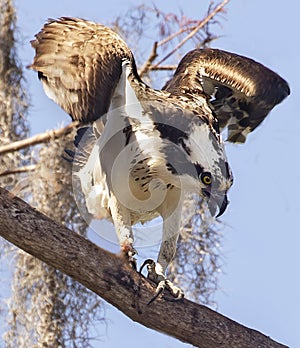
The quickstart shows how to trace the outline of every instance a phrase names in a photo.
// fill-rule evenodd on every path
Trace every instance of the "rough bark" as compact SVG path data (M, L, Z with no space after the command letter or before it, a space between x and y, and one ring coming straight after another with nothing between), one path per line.
M186 299L180 302L171 302L161 296L150 305L146 305L154 294L154 288L147 280L132 269L121 256L117 256L102 249L88 240L50 219L4 189L0 187L0 235L23 250L72 277L116 307L133 320L155 330L162 332L198 347L213 348L217 347L228 348L258 348L278 348L286 347L257 331L243 326L228 318L201 305L192 302Z

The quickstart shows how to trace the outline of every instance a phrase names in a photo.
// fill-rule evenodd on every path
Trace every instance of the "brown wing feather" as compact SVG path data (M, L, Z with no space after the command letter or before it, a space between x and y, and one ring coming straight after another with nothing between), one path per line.
M31 42L33 47L36 51L36 55L30 68L37 71L45 89L46 94L63 108L74 120L78 120L84 123L94 121L107 111L113 94L121 74L122 60L129 59L134 66L134 61L131 52L123 40L112 30L102 25L80 19L63 17L58 20L50 20L36 36L36 39Z
M164 89L174 94L181 95L183 94L188 95L195 100L198 94L206 94L219 122L220 129L228 128L228 140L232 142L245 142L247 134L256 128L264 119L274 106L280 102L289 95L290 91L288 84L278 75L269 69L251 59L238 55L216 49L196 49L191 51L182 59L172 79L165 85Z

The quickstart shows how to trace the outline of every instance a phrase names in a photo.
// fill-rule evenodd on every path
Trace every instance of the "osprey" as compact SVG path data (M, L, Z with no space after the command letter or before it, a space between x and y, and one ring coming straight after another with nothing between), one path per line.
M170 81L160 90L155 90L146 85L139 77L133 55L124 41L113 31L105 26L81 19L64 17L57 20L49 20L31 43L37 54L30 68L37 71L47 95L58 104L75 120L81 124L75 139L76 152L67 151L74 159L75 175L79 177L87 209L96 218L111 218L114 224L122 252L133 262L135 253L132 226L138 222L146 222L158 216L163 217L163 235L157 262L146 260L149 278L157 283L157 295L167 286L176 299L184 297L182 291L166 279L165 271L175 254L180 224L183 201L186 193L195 192L205 199L212 214L219 216L224 212L228 203L227 192L233 181L220 132L227 127L228 141L243 143L249 133L261 123L273 107L290 94L289 86L281 77L262 65L248 58L216 49L195 49L184 56Z

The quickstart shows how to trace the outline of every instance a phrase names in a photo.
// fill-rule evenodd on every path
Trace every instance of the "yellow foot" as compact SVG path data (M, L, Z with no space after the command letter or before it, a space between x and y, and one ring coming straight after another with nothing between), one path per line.
M170 292L173 297L172 299L168 299L168 300L173 301L177 301L183 299L184 295L183 291L178 287L174 285L171 281L166 278L163 272L163 270L160 264L156 263L152 260L147 258L141 267L139 272L141 273L144 267L147 266L148 274L148 278L158 284L157 285L157 286L155 294L152 299L148 302L148 305L155 301L158 296L166 289Z

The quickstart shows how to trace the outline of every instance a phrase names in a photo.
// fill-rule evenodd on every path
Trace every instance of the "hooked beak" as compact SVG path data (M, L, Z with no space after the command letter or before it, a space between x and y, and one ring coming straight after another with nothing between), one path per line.
M208 193L207 190L204 194L208 199L208 207L210 212L212 216L215 216L218 207L219 209L219 211L217 215L216 216L216 218L220 217L225 211L229 202L227 196L227 195L225 192L220 194L206 194Z
M222 202L220 206L219 204L219 212L217 216L215 217L217 218L221 216L225 211L229 202L227 196L227 194L225 194Z

